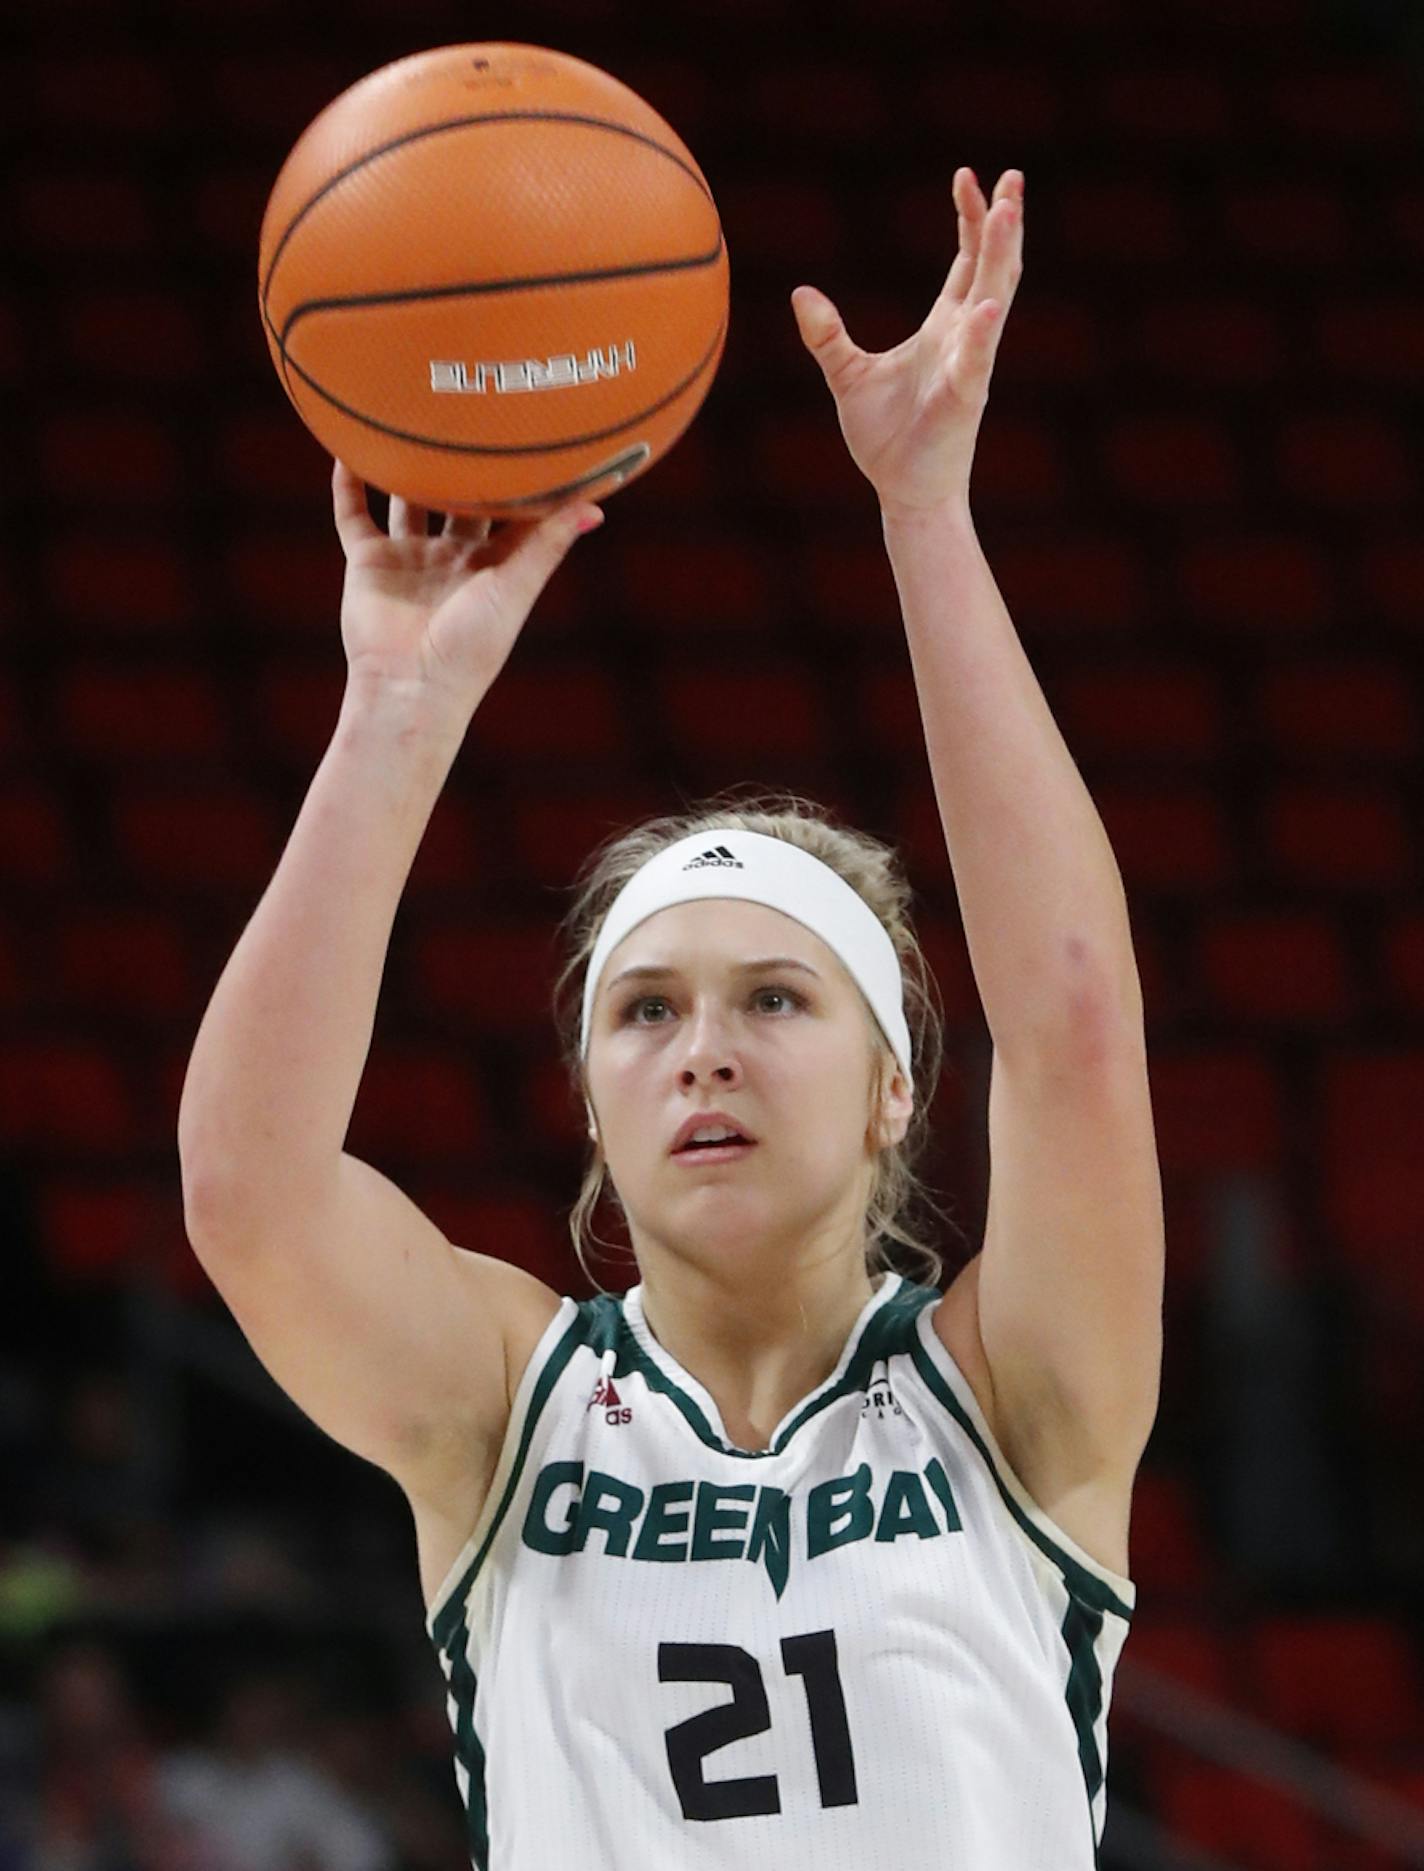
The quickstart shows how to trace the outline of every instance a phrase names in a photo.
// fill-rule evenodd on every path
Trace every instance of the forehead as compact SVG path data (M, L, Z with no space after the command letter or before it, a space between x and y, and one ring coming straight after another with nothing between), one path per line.
M764 956L787 956L804 962L826 979L845 974L841 962L825 942L801 922L769 906L744 900L711 898L670 905L654 913L637 926L611 951L602 976L605 985L624 969L635 966L654 966L690 970L697 967L731 966Z

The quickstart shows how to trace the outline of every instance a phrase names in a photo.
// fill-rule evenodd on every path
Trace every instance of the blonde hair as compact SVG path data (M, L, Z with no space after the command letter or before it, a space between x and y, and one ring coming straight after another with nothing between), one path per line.
M943 1063L943 1011L937 988L910 921L911 889L895 849L870 835L835 823L824 809L794 792L760 793L733 786L678 813L657 817L610 837L585 860L574 883L574 899L560 926L567 957L554 988L554 1009L563 1057L581 1113L587 1098L587 1078L580 1047L582 993L587 966L605 916L626 882L657 852L689 835L736 828L785 839L827 864L858 892L888 931L900 961L905 1011L911 1037L915 1102L905 1137L877 1154L866 1212L866 1267L870 1276L903 1260L906 1277L938 1288L944 1276L944 1260L921 1221L920 1210L963 1236L963 1232L936 1203L916 1167L927 1140L929 1110ZM593 1231L592 1218L608 1177L601 1145L595 1141L568 1224L575 1253L587 1278L603 1292L585 1257L586 1249L612 1248ZM881 1035L872 1102L876 1104L897 1063ZM622 1214L616 1190L609 1185L609 1196Z

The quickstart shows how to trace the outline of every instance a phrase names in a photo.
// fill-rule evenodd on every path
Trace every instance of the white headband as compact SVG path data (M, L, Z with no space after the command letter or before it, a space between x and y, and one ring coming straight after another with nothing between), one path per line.
M779 910L817 934L839 958L862 991L907 1078L911 1077L911 1042L903 1008L902 979L896 950L882 923L857 892L827 864L784 839L738 829L720 828L683 839L650 858L627 882L608 910L590 959L584 985L581 1050L586 1057L593 1004L602 972L612 950L638 925L660 909L688 900L730 898L754 901Z

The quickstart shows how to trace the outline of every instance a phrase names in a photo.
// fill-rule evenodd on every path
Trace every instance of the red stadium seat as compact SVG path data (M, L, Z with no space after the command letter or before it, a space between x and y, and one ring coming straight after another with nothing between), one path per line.
M1192 1492L1179 1477L1146 1465L1138 1471L1131 1504L1130 1549L1132 1576L1143 1595L1205 1598L1214 1572L1200 1531L1197 1504ZM1134 1619L1131 1650L1138 1655L1138 1630Z
M152 256L159 239L154 192L145 181L115 171L112 166L81 171L67 165L47 169L34 167L11 180L9 195L13 220L22 239L33 249L46 254L78 255L111 263Z
M774 662L763 655L744 667L702 662L694 668L685 663L664 677L658 690L662 731L679 751L710 750L736 760L759 756L779 760L788 755L820 755L827 747L827 725L821 713L819 687L808 667L789 661Z
M201 608L191 569L169 538L163 535L146 537L127 528L90 529L81 525L66 529L46 543L40 556L40 574L46 599L60 617L71 643L87 639L176 638L189 635Z
M170 134L178 106L177 88L169 80L168 64L136 48L96 48L74 36L59 50L39 52L20 67L20 82L35 119L55 142L72 139L87 147L105 133L119 134L125 147Z
M1370 606L1391 628L1400 631L1411 646L1421 631L1419 592L1424 586L1424 542L1416 537L1406 521L1404 530L1364 536L1354 572ZM1412 647L1408 654L1418 654Z
M512 804L514 841L529 875L563 892L595 848L646 819L679 810L678 800L650 783L608 772L582 786L553 771L544 771L518 786ZM552 904L551 921L558 920L573 899L563 894Z
M1227 243L1234 246L1240 262L1252 268L1308 269L1311 279L1320 278L1321 269L1345 264L1355 240L1354 224L1357 211L1346 188L1333 179L1318 177L1259 180L1232 175L1222 186L1219 198L1207 205L1213 226Z
M1200 664L1175 664L1160 660L1151 664L1101 667L1070 674L1054 684L1054 713L1077 759L1119 756L1145 756L1157 764L1201 762L1220 756L1224 743L1223 700L1219 686Z
M1282 1088L1270 1066L1253 1046L1169 1049L1158 1045L1152 1063L1153 1102L1159 1155L1164 1171L1213 1171L1254 1167L1279 1171L1285 1146Z
M1158 267L1191 264L1194 242L1186 224L1181 193L1151 173L1128 168L1099 181L1064 176L1053 191L1050 207L1066 257L1075 265L1088 265L1101 269L1129 268L1136 275ZM1032 212L1026 191L1026 213Z
M273 375L271 402L263 406L230 409L215 436L210 459L215 480L232 494L265 507L278 500L300 510L311 523L331 512L331 460L313 443L308 444ZM281 623L318 630L312 610L331 627L330 605L340 593L343 570L341 547L334 531L319 538L312 531L291 539L268 520L244 533L241 524L230 518L225 527L223 569L228 585L238 596L256 598L252 621L260 628L268 621L262 607L275 600ZM297 575L297 590L290 591L282 579L289 568Z
M216 144L212 160L198 170L187 171L181 179L185 226L195 246L203 245L213 257L247 268L258 250L261 222L275 174L266 161L225 163ZM284 396L280 407L291 414Z
M883 135L899 111L899 99L885 94L878 71L865 61L831 63L820 57L789 61L769 61L749 75L745 104L752 124L759 119L762 131L774 141L792 135L809 142L827 138L838 144L844 139L869 146Z
M401 1045L376 1046L366 1062L345 1148L384 1169L387 1159L475 1164L489 1153L492 1142L489 1116L472 1063L442 1048Z
M565 1216L548 1196L517 1189L486 1188L475 1192L412 1180L408 1191L424 1211L456 1246L512 1263L551 1285L557 1293L585 1291L585 1285L570 1243Z
M433 919L412 935L408 949L412 991L422 1008L446 1018L457 1018L465 1030L487 1030L504 1034L543 1035L549 1020L549 1005L556 971L552 922L504 919L499 922Z
M1074 469L1067 455L1067 438L1062 421L1006 414L992 428L986 427L976 445L974 468L974 490L998 511L1058 509L1074 480Z
M1420 741L1419 714L1406 673L1391 661L1355 657L1337 657L1328 662L1295 659L1287 666L1268 671L1260 680L1257 715L1268 735L1267 748L1286 761L1344 756L1356 758L1386 769L1403 766L1416 755Z
M1391 994L1395 1011L1415 1019L1424 1014L1424 912L1404 910L1391 919L1386 919L1379 935L1377 952L1380 959L1380 982L1386 993Z
M78 873L78 859L58 799L38 786L16 781L0 782L0 867L11 890L26 885L52 886Z
M1265 858L1282 885L1358 889L1365 887L1385 890L1406 887L1415 868L1414 832L1406 806L1394 783L1360 784L1322 782L1280 782L1266 801L1260 820Z
M213 679L192 666L140 667L71 664L64 673L56 700L60 741L69 752L87 762L121 762L128 766L141 766L147 761L212 758L216 763L230 758L223 696Z
M1288 346L1275 309L1248 296L1219 295L1179 298L1143 307L1134 322L1132 344L1137 360L1167 385L1205 385L1229 394L1246 387L1273 384L1289 370Z
M346 666L339 654L302 662L293 658L266 664L254 677L254 704L261 726L262 748L310 777L314 775L338 725L346 682Z
M760 168L747 179L733 171L723 176L716 194L723 224L735 230L736 245L745 265L759 259L781 266L786 257L788 230L794 228L797 266L804 272L819 269L823 277L835 265L850 232L844 227L836 193L820 183L803 181L775 168ZM787 319L796 335L788 288ZM806 357L807 368L815 371L814 361ZM820 278L811 277L805 283L821 284Z
M502 846L502 832L495 813L487 803L458 794L449 781L437 801L421 839L401 901L417 905L427 898L444 903L451 891L483 891L504 880L506 874Z
M129 407L84 408L50 409L38 434L39 480L45 493L58 498L101 502L106 508L171 505L182 491L185 472L176 435L168 421ZM91 542L90 550L131 552L134 543L127 539ZM66 533L62 557L55 570L62 581L74 539Z
M217 890L259 895L270 880L290 827L279 827L278 815L268 800L232 787L188 792L145 790L128 787L111 804L114 844L133 881L172 887L186 894Z
M1279 483L1285 494L1311 508L1342 509L1348 514L1363 513L1373 519L1381 509L1403 509L1416 503L1420 490L1410 441L1402 422L1357 408L1342 412L1298 413L1282 418L1276 435L1274 452Z
M614 552L615 539L609 534L604 580L613 586L600 599L601 605L626 608L638 622L664 630L682 647L699 637L722 646L731 636L748 636L755 642L778 621L779 608L761 551L756 546L737 544L730 535L629 541ZM558 581L554 580L541 597L540 606ZM598 534L582 544L597 546ZM604 531L614 524L611 512Z
M1416 308L1403 299L1388 300L1371 296L1369 300L1358 298L1321 308L1314 320L1315 355L1322 372L1335 377L1353 395L1362 381L1406 394L1418 381L1424 366L1424 347Z
M551 1020L549 1043L530 1063L526 1071L519 1104L519 1123L521 1128L561 1149L583 1152L588 1140L582 1105L575 1092L569 1075L554 1046Z
M1194 626L1218 627L1246 636L1295 638L1327 626L1337 605L1333 572L1320 545L1304 537L1258 532L1235 535L1212 529L1210 536L1179 548L1170 578Z
M1418 1739L1423 1681L1404 1632L1379 1617L1350 1615L1276 1616L1262 1619L1249 1634L1246 1650L1247 1669L1260 1713L1292 1734L1328 1748L1343 1744L1383 1747Z
M153 1266L164 1256L161 1251L171 1227L170 1202L161 1202L153 1184L132 1178L95 1180L56 1176L41 1180L36 1196L37 1219L46 1254L52 1265L66 1274L89 1278L130 1277L139 1266Z
M130 383L152 387L181 384L196 378L205 366L210 348L201 332L194 308L164 284L148 288L119 286L78 293L61 305L57 322L57 361L60 368L111 384Z
M1175 157L1187 149L1218 150L1239 135L1237 100L1225 70L1199 65L1194 68L1174 61L1135 66L1128 57L1098 78L1085 101L1086 113L1124 150L1136 145L1144 155L1167 148Z
M1141 778L1119 782L1107 778L1094 781L1093 792L1098 811L1107 828L1118 864L1129 886L1154 887L1167 892L1203 896L1227 885L1235 865L1234 826L1219 795L1203 781L1158 781Z
M1023 169L1030 189L1034 184L1033 151L1053 151L1073 120L1075 99L1051 61L1027 58L1021 42L995 54L977 51L967 35L952 61L924 60L919 75L907 68L904 120L954 125L965 146L999 143L1006 124L1013 124L1014 151L1024 150L1023 158L1012 165ZM918 19L934 31L943 26L943 11L937 0L893 0L890 17ZM986 170L980 174L981 185L991 189L993 180Z
M1310 1810L1275 1788L1224 1768L1153 1750L1148 1756L1148 1783L1152 1790L1151 1806L1174 1837L1239 1864L1275 1871L1336 1871L1339 1862L1329 1850L1325 1828Z
M188 944L181 926L169 915L147 908L109 907L90 900L81 906L57 912L43 939L51 993L71 1012L87 1012L126 1022L173 1018L199 1011L195 1005L198 984Z
M1121 1663L1124 1681L1124 1714L1131 1698L1125 1687L1135 1664L1163 1674L1216 1701L1230 1704L1235 1698L1235 1663L1230 1642L1212 1625L1205 1621L1164 1617L1157 1611L1136 1613ZM1132 1516L1131 1543L1134 1581L1141 1578L1145 1589L1161 1589L1142 1573L1136 1550L1138 1542L1138 1505L1135 1497ZM1138 1487L1141 1491L1143 1476L1139 1476Z
M1289 66L1263 75L1261 102L1265 119L1289 137L1301 139L1324 159L1338 152L1414 149L1418 134L1417 108L1410 85L1388 60L1342 63L1339 67L1323 59L1295 68Z
M138 1135L137 1115L127 1072L107 1041L51 1036L7 1040L0 1051L0 1144L14 1154L80 1152L106 1159L133 1149Z
M0 1011L11 1013L17 1011L28 996L29 988L18 932L11 913L10 920L0 920Z
M297 635L325 651L324 672L343 678L344 667L340 629L343 559L338 539L306 530L300 536L283 534L269 523L264 528L236 533L220 552L219 565L225 600L246 634L287 644ZM305 451L288 450L297 460Z
M1348 950L1333 919L1318 911L1255 913L1206 912L1201 925L1198 948L1199 975L1218 1012L1231 1019L1265 1026L1338 1027L1358 1009L1359 999L1351 976Z
M1424 1288L1418 1244L1424 1233L1424 1155L1418 1144L1424 1133L1424 1060L1404 1050L1341 1048L1322 1067L1321 1203L1325 1220L1346 1258L1370 1269L1377 1284L1424 1322Z
M502 768L558 768L566 762L617 760L623 752L626 731L617 687L607 668L591 655L535 658L531 655L507 665L480 706L471 735L481 749L497 760Z
M1102 441L1103 460L1113 488L1122 500L1158 507L1235 505L1240 501L1244 484L1243 464L1227 426L1217 415L1192 413L1121 416L1108 422Z
M1084 640L1143 633L1150 629L1157 604L1149 597L1146 548L1122 529L1095 533L1089 525L1068 532L1047 534L1039 542L1008 541L994 553L995 578L1027 644L1032 646L1038 632L1081 635Z

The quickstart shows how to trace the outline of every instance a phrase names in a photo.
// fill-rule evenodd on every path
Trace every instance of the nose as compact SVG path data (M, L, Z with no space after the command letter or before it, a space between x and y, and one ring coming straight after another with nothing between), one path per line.
M698 1083L736 1084L741 1081L742 1067L722 1021L714 1017L705 1003L689 1021L686 1049L679 1073L681 1084L686 1088Z

